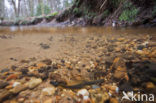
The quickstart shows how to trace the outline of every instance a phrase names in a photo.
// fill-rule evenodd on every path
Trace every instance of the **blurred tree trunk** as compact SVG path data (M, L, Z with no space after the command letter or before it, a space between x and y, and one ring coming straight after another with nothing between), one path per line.
M28 0L28 2L30 10L30 16L34 16L34 0Z
M13 6L16 17L19 17L20 15L20 9L21 5L19 4L21 4L21 0L18 0L18 4L16 6L16 0L11 0L11 2Z
M23 8L24 13L26 17L29 17L28 6L28 2L27 4L26 0L23 0L24 4L24 6L22 6Z
M18 0L18 10L17 14L19 18L20 14L20 9L21 5L19 4L21 4L21 0Z
M5 16L5 12L4 9L5 11L4 6L4 0L0 0L0 23L3 22L4 16Z
M11 0L11 2L13 6L16 17L18 17L17 12L16 4L14 0Z
M4 0L0 0L0 17L3 18L4 16Z
M44 14L44 9L43 0L38 0L38 1L41 6L41 10L43 16Z

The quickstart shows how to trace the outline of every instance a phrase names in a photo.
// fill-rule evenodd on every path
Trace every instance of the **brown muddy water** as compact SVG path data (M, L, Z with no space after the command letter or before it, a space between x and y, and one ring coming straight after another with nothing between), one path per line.
M88 56L91 58L96 58L96 54L99 51L88 54L83 53L85 47L87 39L94 37L115 38L124 37L129 39L130 38L140 38L150 36L152 41L156 41L156 28L121 28L101 27L72 27L62 28L42 27L0 27L0 69L9 67L10 66L14 64L16 64L20 65L19 62L26 59L33 59L40 60L45 58L49 58L54 60L58 60L62 58L67 58L82 57Z

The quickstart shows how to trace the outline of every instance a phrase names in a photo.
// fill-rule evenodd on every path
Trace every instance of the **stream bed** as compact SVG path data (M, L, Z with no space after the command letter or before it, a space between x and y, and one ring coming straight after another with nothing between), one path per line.
M71 27L63 28L41 27L0 27L0 102L9 103L130 103L135 101L123 99L123 91L127 93L132 91L138 95L144 94L148 94L147 98L142 98L140 102L155 102L155 97L150 98L151 94L156 95L156 28L123 28L101 27ZM137 95L135 100L139 101Z

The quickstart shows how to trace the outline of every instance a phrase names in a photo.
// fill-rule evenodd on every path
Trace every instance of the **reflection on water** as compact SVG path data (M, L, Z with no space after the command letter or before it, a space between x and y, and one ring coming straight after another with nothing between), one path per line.
M39 34L37 33L42 34L40 33L46 34L44 33L53 34L105 34L122 35L130 35L128 34L133 35L133 34L136 35L150 35L155 36L156 34L156 28L145 28L141 27L135 28L120 28L104 27L63 27L65 28L58 27L60 28L56 27L18 27L13 26L9 27L0 27L0 34Z

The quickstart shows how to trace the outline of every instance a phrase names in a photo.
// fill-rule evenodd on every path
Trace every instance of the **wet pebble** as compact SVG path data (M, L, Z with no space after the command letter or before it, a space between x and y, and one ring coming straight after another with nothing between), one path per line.
M56 90L56 88L54 87L46 87L48 88L43 88L42 91L43 96L44 95L48 95L49 96L54 94Z
M0 89L2 89L9 85L9 83L4 81L0 80Z
M40 43L41 48L44 49L49 49L51 47L47 44Z
M31 80L25 84L31 89L35 88L37 86L42 83L42 79L38 78L31 78Z

